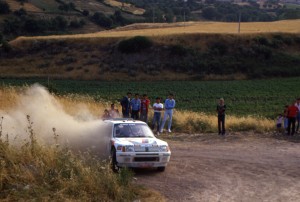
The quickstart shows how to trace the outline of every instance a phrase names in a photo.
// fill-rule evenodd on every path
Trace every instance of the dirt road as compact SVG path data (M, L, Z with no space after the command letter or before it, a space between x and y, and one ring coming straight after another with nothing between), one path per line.
M271 135L246 134L230 134L224 138L215 134L185 135L176 135L176 137L164 136L163 139L167 140L171 148L172 152L171 160L165 172L161 173L150 170L140 170L136 171L136 178L138 183L156 190L160 192L170 201L241 201L245 202L262 201L300 201L300 137L288 138L279 136Z

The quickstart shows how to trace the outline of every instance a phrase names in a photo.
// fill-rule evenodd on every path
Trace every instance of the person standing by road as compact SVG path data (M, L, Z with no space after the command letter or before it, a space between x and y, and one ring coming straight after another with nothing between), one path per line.
M147 96L147 94L143 94L143 99L141 100L140 115L140 120L143 121L148 124L148 111L150 103L150 101Z
M295 102L293 102L288 108L287 114L288 120L288 124L287 133L288 131L287 135L291 135L293 136L295 132L295 124L298 111L298 109L295 105Z
M296 117L297 125L296 132L298 133L299 132L300 122L300 98L297 98L297 100L295 104L295 105L298 109L298 112Z
M288 124L288 116L287 118L288 108L290 106L286 105L285 105L283 114L284 118L284 132L288 131L287 130Z
M121 100L120 103L122 107L122 113L124 118L128 118L129 117L130 107L130 99L132 94L130 93L132 92L128 92L126 97L125 95Z
M118 109L115 109L115 106L113 102L111 105L111 110L110 108L109 113L111 117L112 118L119 118L120 117Z
M157 127L157 131L156 132L158 136L159 134L160 125L161 119L161 112L163 109L163 105L164 104L160 103L161 98L160 97L156 97L156 101L153 105L154 112L152 124L152 128L154 131L155 125L156 123Z
M164 132L163 131L164 126L167 120L168 119L169 119L168 128L168 132L171 133L172 118L173 114L173 110L175 107L176 101L175 103L174 96L171 92L168 97L165 101L165 111L164 116L160 129L160 133Z
M141 105L141 100L139 99L139 95L137 92L135 95L135 99L134 97L130 102L131 110L131 118L135 119L136 120L140 119L139 118L139 113Z
M224 103L224 99L222 98L220 98L216 110L218 114L218 129L219 135L225 135L225 117L226 105Z

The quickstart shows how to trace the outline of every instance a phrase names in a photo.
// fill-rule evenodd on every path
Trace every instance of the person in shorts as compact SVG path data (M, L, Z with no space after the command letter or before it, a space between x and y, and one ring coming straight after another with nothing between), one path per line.
M282 114L279 114L277 118L276 124L277 132L279 132L279 133L283 131L282 128L282 124L284 116L283 118Z
M160 125L161 119L161 113L164 107L162 103L160 102L161 98L160 97L156 97L156 101L153 105L154 115L153 114L152 129L154 130L156 124L157 129L156 132L158 136L159 134Z

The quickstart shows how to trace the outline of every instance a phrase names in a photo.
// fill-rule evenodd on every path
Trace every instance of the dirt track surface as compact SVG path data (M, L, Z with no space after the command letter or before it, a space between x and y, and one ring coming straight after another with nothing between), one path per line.
M167 201L233 201L273 201L300 201L300 142L298 137L290 138L272 135L261 137L261 134L231 134L224 138L215 134L197 135L174 135L177 137L164 136L163 140L167 140L171 148L172 153L171 160L165 171L161 173L153 170L137 170L135 175L137 183L156 190L160 192L166 197Z

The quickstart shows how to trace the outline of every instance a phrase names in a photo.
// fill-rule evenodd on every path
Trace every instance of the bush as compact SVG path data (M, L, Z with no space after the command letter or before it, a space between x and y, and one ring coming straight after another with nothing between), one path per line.
M6 41L3 41L2 43L2 47L5 52L10 52L12 49L11 45Z
M53 29L61 31L61 30L64 31L67 27L68 23L66 19L65 18L61 16L59 16L55 17L55 18L51 20L51 25Z
M209 49L211 49L208 51L212 54L221 55L221 56L226 54L228 50L227 45L223 42L220 41L212 43Z
M23 8L21 8L13 13L15 14L15 15L19 17L26 16L27 15L27 11Z
M186 48L181 45L171 45L169 48L169 50L172 56L173 55L183 56L187 55L188 51L187 48Z
M0 14L6 14L10 13L10 8L7 2L5 1L0 0Z
M97 24L106 28L110 28L111 27L113 23L112 19L109 19L111 18L105 16L103 13L97 12L92 16L92 21L93 21Z
M255 42L261 45L267 46L271 45L270 44L269 40L265 37L261 36L256 37L254 40L257 41Z
M79 20L72 20L70 23L69 27L74 28L81 28L84 24L85 26L85 21L83 20L77 21Z
M134 53L142 51L146 49L149 49L153 45L152 41L148 38L143 36L138 36L125 40L121 41L118 45L118 50L123 53Z
M89 11L87 10L83 10L82 13L84 16L89 16Z

